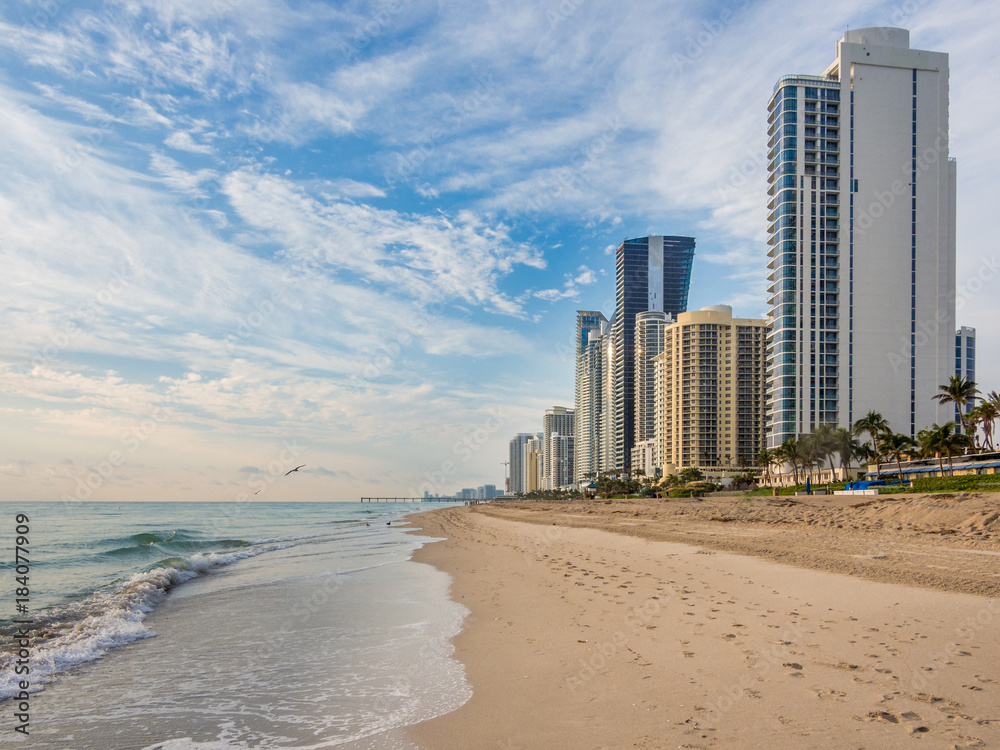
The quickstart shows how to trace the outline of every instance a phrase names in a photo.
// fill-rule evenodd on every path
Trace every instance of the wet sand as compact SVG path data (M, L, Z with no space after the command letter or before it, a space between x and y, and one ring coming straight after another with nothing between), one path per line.
M733 499L510 505L505 503L434 511L412 519L427 534L447 539L421 548L414 557L453 575L452 597L471 611L454 646L475 692L460 710L410 728L409 737L426 750L450 748L833 748L1000 747L1000 573L993 497L899 497L804 499L808 502Z

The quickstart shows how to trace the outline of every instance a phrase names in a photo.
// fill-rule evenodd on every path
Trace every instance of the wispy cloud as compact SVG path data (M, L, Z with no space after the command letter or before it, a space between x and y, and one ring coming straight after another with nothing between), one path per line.
M175 131L164 140L164 144L174 149L192 153L209 154L214 153L212 147L206 144L197 143L193 138L191 134L185 131Z

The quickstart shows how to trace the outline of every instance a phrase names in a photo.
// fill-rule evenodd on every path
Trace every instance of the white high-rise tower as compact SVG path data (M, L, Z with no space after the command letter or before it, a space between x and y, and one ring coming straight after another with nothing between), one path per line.
M769 271L772 329L769 353L769 448L826 423L848 427L872 409L882 413L894 431L911 435L931 424L950 420L953 415L931 398L954 371L955 291L955 164L948 152L948 54L909 48L909 32L895 27L849 30L837 46L837 57L821 76L793 75L779 79L769 106Z

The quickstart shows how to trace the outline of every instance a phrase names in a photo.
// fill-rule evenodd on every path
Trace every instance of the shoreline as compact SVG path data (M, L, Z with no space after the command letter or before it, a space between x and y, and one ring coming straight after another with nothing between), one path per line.
M719 544L774 546L775 537L793 546L817 532L786 521L768 543L756 524L683 519L692 535L703 525L724 527L729 537L691 536L679 541L651 539L649 535L679 533L670 520L623 518L621 504L535 503L531 508L502 504L436 510L410 517L421 534L446 539L418 549L413 558L452 575L451 598L470 610L462 631L453 641L455 658L463 663L474 697L456 711L409 728L409 739L426 750L458 748L610 748L721 747L902 748L921 738L938 747L1000 747L1000 601L979 595L866 580L862 571L829 572L726 551ZM995 529L988 530L973 546L993 547ZM996 577L998 561L991 555L964 554L966 558L986 558ZM670 515L691 510L671 501ZM941 554L958 554L954 543ZM641 502L631 513L650 510ZM899 540L881 533L888 545Z

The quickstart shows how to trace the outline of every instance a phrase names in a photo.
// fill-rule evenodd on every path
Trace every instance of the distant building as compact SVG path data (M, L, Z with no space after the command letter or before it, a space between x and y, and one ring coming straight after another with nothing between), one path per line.
M573 438L575 429L574 410L560 406L554 406L545 412L543 419L543 483L544 489L555 489L566 484L573 484L573 452L562 458L563 462L558 469L554 463L555 457L551 450L553 434ZM568 468L569 474L566 480L563 470Z
M525 493L538 491L544 488L544 460L543 439L541 435L537 435L532 439L528 440L524 447L523 464L525 468Z
M549 448L547 452L548 462L550 466L550 473L547 479L547 489L552 490L566 488L573 485L574 435L564 435L554 432L549 437Z
M690 467L712 470L732 470L744 463L753 465L765 439L765 373L768 320L733 318L731 306L717 305L678 315L676 322L665 328L664 351L655 360L658 453L664 475Z
M476 490L473 488L464 488L460 490L459 496L461 500L471 500L476 499Z
M538 433L519 433L510 441L509 450L510 493L516 495L526 493L526 476L523 458L524 454L524 447L527 441L538 437Z
M483 495L483 499L489 500L493 499L498 496L498 493L495 485L488 484L483 487L484 492Z
M574 432L575 442L574 481L577 486L582 486L608 468L607 451L609 442L608 433L611 399L610 334L611 324L600 311L577 311L576 341L575 422Z
M976 381L976 329L964 326L956 331L955 350L955 374L973 381ZM955 411L956 430L962 432L961 419L957 405ZM976 406L973 400L965 406L966 415Z
M656 437L636 443L633 453L633 471L637 470L642 470L644 477L654 477L662 473Z
M635 337L636 315L648 311L658 311L676 315L686 309L695 244L695 238L652 235L624 241L616 252L616 310L611 328L612 399L609 416L613 440L609 450L609 469L629 470L631 464L630 456L635 440Z

